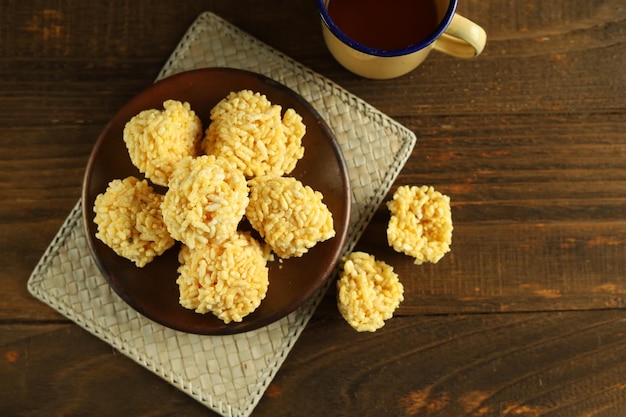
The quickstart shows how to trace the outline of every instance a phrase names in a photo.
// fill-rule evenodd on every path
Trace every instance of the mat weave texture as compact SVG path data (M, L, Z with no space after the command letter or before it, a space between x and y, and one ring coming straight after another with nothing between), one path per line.
M79 201L47 249L28 281L28 288L32 295L49 305L88 331L214 411L224 416L243 417L250 415L300 335L331 282L301 308L284 318L264 328L236 335L220 336L206 336L183 333L167 328L140 315L115 294L99 271L90 254L81 218L81 205ZM159 74L158 79L189 70L206 67L233 67L260 73L288 86L309 101L326 121L335 134L347 163L352 190L352 216L345 253L351 250L383 200L414 147L416 139L413 133L357 97L213 14L208 12L200 15L189 29Z

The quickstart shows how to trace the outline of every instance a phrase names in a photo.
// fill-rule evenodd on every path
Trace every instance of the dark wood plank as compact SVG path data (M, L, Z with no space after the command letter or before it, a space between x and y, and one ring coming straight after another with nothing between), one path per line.
M626 172L621 156L626 150L621 129L623 117L618 115L588 116L536 117L536 127L530 131L527 126L516 125L518 118L504 118L506 125L497 126L497 119L486 116L483 122L494 127L494 135L473 136L472 118L458 117L445 127L437 126L433 120L421 130L433 132L419 140L413 155L400 175L397 184L432 185L451 197L454 225L452 252L436 265L415 266L386 246L386 227L390 214L384 205L380 208L357 248L373 253L394 265L408 288L409 295L403 307L415 312L493 311L623 307L626 292L625 235Z
M297 414L306 415L321 415L319 400L323 395L326 409L333 410L333 415L396 416L568 416L599 415L616 416L626 408L622 375L625 370L626 347L622 325L624 312L604 311L545 314L482 315L426 318L396 318L377 333L355 335L348 326L340 322L320 321L310 325L258 407L259 414L284 416Z
M398 317L376 333L358 334L338 317L311 322L254 412L253 416L350 416L354 415L373 416L535 416L546 415L564 417L591 415L617 416L626 406L623 376L626 371L626 344L623 326L626 315L624 311L599 311L438 317ZM1 351L0 372L5 380L15 381L0 390L0 409L4 415L74 415L109 416L123 411L125 416L180 415L214 415L198 403L87 333L72 325L49 325L45 326L11 326L11 337L0 336Z
M85 165L95 139L119 106L152 82L192 21L203 11L212 11L354 93L416 132L418 143L396 184L432 185L452 197L455 226L452 250L438 265L413 266L411 260L394 252L385 244L386 210L382 205L358 245L394 265L406 287L405 300L394 319L375 334L357 334L339 317L332 288L252 415L499 416L623 416L626 405L623 377L626 365L626 348L623 328L626 300L626 171L624 167L626 104L626 10L619 0L506 2L465 0L457 10L484 26L489 35L486 51L477 60L458 60L434 52L417 71L395 80L373 82L356 77L340 67L325 50L314 1L277 0L272 2L204 0L92 1L5 0L0 3L0 251L4 256L0 276L0 415L32 415L214 415L204 407L30 296L25 288L28 277L79 196Z
M0 414L10 416L26 415L31 416L53 416L72 415L109 416L122 414L129 416L165 415L179 409L184 410L183 414L194 415L213 415L202 405L116 351L93 336L73 325L59 324L39 326L33 325L4 327L2 334L11 330L11 340L5 341L6 336L0 336L0 345L2 349L2 360L0 364L0 373L6 383L0 391Z

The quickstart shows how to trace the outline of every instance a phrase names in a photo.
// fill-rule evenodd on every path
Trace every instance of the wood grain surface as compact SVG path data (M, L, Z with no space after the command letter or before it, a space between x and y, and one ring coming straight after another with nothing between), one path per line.
M405 299L394 318L376 333L360 334L351 329L338 314L331 288L252 416L560 416L626 416L626 191L626 8L620 0L495 1L462 0L456 10L484 27L489 35L486 50L477 60L460 60L433 52L423 65L405 77L384 81L366 81L342 69L325 50L314 0L231 1L207 0L94 1L46 0L0 2L0 249L4 259L0 272L0 416L124 416L216 415L32 297L25 288L28 277L79 197L86 163L97 136L120 106L153 81L191 23L203 11L211 11L347 89L411 129L419 140L395 185L431 185L451 197L454 228L452 251L436 264L418 265L387 247L385 229L389 214L383 204L357 246L394 265L405 287Z

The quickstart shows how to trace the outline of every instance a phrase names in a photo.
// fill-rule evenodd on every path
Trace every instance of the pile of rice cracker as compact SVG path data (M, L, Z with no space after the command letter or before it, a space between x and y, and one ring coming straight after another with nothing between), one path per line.
M147 179L129 178L112 180L105 191L97 196L93 207L98 228L96 236L119 255L143 267L179 241L181 245L177 282L182 306L202 314L210 312L225 323L238 322L257 308L266 295L269 283L267 263L275 254L281 258L301 257L312 247L335 236L332 214L323 202L323 195L289 175L304 154L302 143L306 130L301 117L291 108L282 113L281 106L272 104L265 95L248 90L240 90L229 94L211 110L209 127L204 131L202 122L188 103L174 100L164 101L162 109L145 110L136 115L125 125L123 136L131 161ZM257 240L248 232L237 230L244 216L264 242ZM168 188L164 195L157 193L148 181Z
M414 258L414 263L419 265L425 262L437 263L450 249L453 228L452 223L449 197L444 195L428 186L410 186L404 185L397 188L391 201L386 202L391 215L387 229L388 244L395 250ZM337 302L340 313L353 328L360 332L368 331L373 332L385 325L385 320L389 320L404 298L404 288L392 266L364 252L354 252L343 258L343 265L337 284Z
M209 127L204 131L202 123L189 104L173 100L164 101L162 109L145 110L133 117L124 128L124 140L132 162L148 180L131 177L111 181L106 191L97 196L94 207L98 238L120 255L143 267L179 241L181 245L177 282L182 306L202 314L210 312L225 323L238 322L257 308L266 295L269 283L267 262L276 254L280 258L302 257L312 246L335 236L332 214L323 202L323 195L289 175L305 153L301 142L306 130L301 117L292 109L282 110L263 95L246 90L231 93L211 110ZM395 250L414 258L415 264L436 263L450 250L452 227L450 198L427 186L399 186L387 206L391 214L387 229L388 244ZM342 317L356 330L373 332L382 327L404 299L404 287L391 266L369 254L356 251L344 257L337 284L337 304ZM257 241L250 233L237 230L244 216L264 242ZM164 196L155 192L148 181L168 188Z

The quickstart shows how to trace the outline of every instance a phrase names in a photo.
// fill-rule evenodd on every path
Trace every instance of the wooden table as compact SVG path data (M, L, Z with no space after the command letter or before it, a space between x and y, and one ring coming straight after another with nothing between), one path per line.
M347 89L414 131L419 141L395 184L430 185L451 197L454 226L452 251L438 263L419 266L388 248L384 236L388 212L381 207L357 246L392 264L405 284L405 299L394 318L376 333L356 333L338 314L333 290L326 296L252 415L257 416L564 416L626 416L626 172L626 10L621 1L461 1L458 11L481 24L489 34L487 48L477 60L459 60L435 53L415 72L391 81L367 81L346 72L330 57L323 43L314 0L258 2L253 0L125 1L3 1L0 6L0 249L3 256L0 278L0 415L93 416L214 415L211 411L32 297L25 288L28 277L78 198L88 156L100 131L123 103L152 82L189 25L201 12L211 11Z

